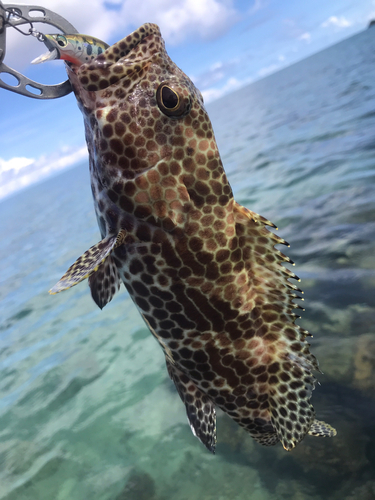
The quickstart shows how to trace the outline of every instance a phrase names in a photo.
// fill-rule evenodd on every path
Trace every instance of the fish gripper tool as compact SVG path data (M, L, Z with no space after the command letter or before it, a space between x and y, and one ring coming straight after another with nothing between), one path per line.
M29 97L37 99L52 99L65 96L71 92L72 88L69 80L53 85L49 85L41 84L30 79L24 75L4 64L4 59L6 51L6 30L10 27L15 29L25 35L33 35L43 42L43 34L34 29L33 23L43 23L54 26L60 30L65 34L71 34L78 33L74 26L61 16L44 7L32 5L4 4L0 1L0 87L13 92ZM17 82L13 85L4 82L1 78L2 74L9 74L15 78ZM26 33L18 27L29 23L30 28ZM31 87L34 91L30 91L27 87Z

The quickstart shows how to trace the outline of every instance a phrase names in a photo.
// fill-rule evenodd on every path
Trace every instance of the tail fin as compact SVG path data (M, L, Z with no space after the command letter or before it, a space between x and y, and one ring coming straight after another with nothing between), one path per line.
M314 420L312 424L308 433L310 435L318 437L331 437L336 436L337 432L333 427L326 423L322 421L316 420Z

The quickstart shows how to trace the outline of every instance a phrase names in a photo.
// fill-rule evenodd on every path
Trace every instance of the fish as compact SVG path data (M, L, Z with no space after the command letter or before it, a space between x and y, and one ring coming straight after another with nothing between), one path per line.
M43 34L43 41L49 50L48 52L34 59L30 64L37 64L51 60L62 59L71 64L79 66L92 60L105 51L110 46L97 38L81 34Z
M295 323L302 291L294 282L300 279L284 265L293 262L275 246L289 244L272 230L276 226L268 219L236 203L222 163L202 94L168 56L158 25L147 23L87 63L67 67L68 76L84 119L93 198L101 239L78 258L49 293L55 294L74 286L87 278L93 300L101 308L107 305L123 283L148 328L163 350L168 372L184 405L192 433L214 454L217 441L216 408L220 408L262 445L269 446L281 442L285 450L292 450L307 434L326 437L336 435L335 429L328 424L316 419L311 399L319 367L307 341L310 333Z

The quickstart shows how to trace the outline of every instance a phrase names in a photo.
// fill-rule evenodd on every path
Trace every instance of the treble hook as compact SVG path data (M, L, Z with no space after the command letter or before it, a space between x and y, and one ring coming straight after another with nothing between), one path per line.
M12 4L3 5L2 1L0 0L0 87L35 99L51 99L61 97L69 94L72 90L69 80L55 85L46 85L33 81L22 74L4 64L4 60L6 49L6 28L11 27L26 35L36 36L38 40L43 41L43 34L34 29L33 24L39 22L51 25L59 29L65 34L73 34L78 32L68 21L61 16L41 6ZM2 73L11 75L17 79L17 85L11 85L6 83L1 80ZM19 25L30 24L30 28L27 33L18 28ZM28 90L27 86L37 90L40 94L36 94Z

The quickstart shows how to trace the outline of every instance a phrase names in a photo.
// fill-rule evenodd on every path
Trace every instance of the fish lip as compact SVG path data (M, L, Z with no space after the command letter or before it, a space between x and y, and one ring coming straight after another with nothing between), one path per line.
M52 48L54 49L39 56L33 60L32 59L31 64L35 64L42 63L46 61L59 59L60 57L59 52L56 48Z
M32 64L36 64L51 60L56 60L61 58L61 55L59 50L51 35L42 35L41 40L49 50L49 52L47 52L34 59L31 63Z

